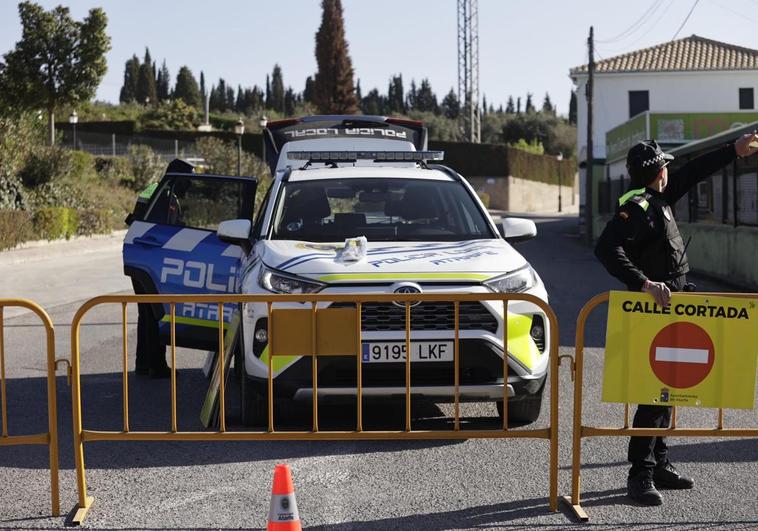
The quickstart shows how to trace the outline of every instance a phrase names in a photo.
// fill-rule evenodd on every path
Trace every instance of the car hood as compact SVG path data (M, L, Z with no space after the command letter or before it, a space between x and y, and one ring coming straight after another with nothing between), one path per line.
M358 261L348 261L343 258L344 243L319 243L296 241L263 240L258 243L256 253L268 267L292 274L304 276L324 282L343 282L373 280L412 280L465 281L480 282L519 268L526 264L526 260L506 242L500 238L459 242L367 242L365 255Z

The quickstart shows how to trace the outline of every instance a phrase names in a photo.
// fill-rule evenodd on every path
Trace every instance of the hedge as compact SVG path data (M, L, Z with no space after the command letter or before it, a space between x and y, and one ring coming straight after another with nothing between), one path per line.
M77 211L78 217L78 227L76 233L78 235L87 236L95 234L104 234L112 232L114 228L114 223L113 214L110 210L104 209L80 209Z
M31 238L32 230L32 216L28 211L18 210L0 210L0 250L10 249Z
M35 212L33 217L34 227L34 232L33 236L40 239L53 240L63 238L67 239L76 234L78 227L78 215L75 209L60 207L41 208Z

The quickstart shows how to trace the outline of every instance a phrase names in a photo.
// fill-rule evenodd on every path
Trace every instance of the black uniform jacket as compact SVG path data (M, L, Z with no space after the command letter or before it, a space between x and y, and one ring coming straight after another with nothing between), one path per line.
M736 156L734 144L730 143L717 150L707 153L688 162L675 172L669 173L668 183L664 191L660 192L647 188L632 196L618 206L615 215L608 223L596 244L595 253L610 274L617 278L631 291L640 291L646 280L662 282L680 277L689 270L683 242L670 207L699 182L734 160Z

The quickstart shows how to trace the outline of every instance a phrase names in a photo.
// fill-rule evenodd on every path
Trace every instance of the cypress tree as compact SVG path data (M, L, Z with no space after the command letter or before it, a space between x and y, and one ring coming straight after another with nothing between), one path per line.
M157 103L157 94L156 81L154 75L154 71L149 51L146 47L145 60L140 66L137 87L137 101L142 104L153 104Z
M188 105L196 108L201 106L201 98L197 83L190 69L186 66L182 66L177 75L173 96L176 99L180 99Z
M482 108L481 113L482 115L486 115L488 110L487 104L486 95L483 95L482 102Z
M513 97L509 95L506 106L505 111L506 114L514 114L516 110L515 107Z
M315 83L314 79L310 76L306 77L305 87L303 93L303 99L305 102L312 103L314 102Z
M316 45L315 52L318 68L315 78L315 102L322 113L351 114L357 112L357 103L353 80L353 69L348 50L348 44L345 38L343 14L341 0L322 0L322 21L316 36Z
M527 97L526 101L525 108L526 113L534 113L536 110L533 104L532 99L532 95L531 93L527 93Z
M555 110L554 106L553 106L548 93L546 93L545 96L542 107L542 112L546 114L554 115L555 114Z
M576 92L572 91L571 93L569 106L568 119L569 123L576 126L577 120L577 101Z
M284 99L285 93L281 68L278 64L275 64L272 74L270 92L271 90L271 101L269 107L279 112L285 113L284 104Z
M200 76L200 87L199 85L200 92L200 96L204 107L205 103L207 95L205 82L204 73L205 72L201 71Z
M265 108L270 109L272 108L272 102L271 87L270 78L268 74L266 75L265 98Z
M518 97L517 100L516 110L516 114L521 114L521 97Z
M284 114L288 116L293 116L295 113L295 108L297 101L296 95L291 87L288 87L287 91L285 92L283 104L284 106Z
M458 119L460 115L460 104L457 95L452 87L449 92L445 97L442 102L441 106L441 110L445 117L449 119Z
M120 92L119 99L120 103L128 103L136 100L137 86L139 75L140 63L137 56L133 54L133 57L126 61L124 72L124 82Z
M404 114L406 110L405 105L403 83L402 78L402 74L400 74L391 78L389 83L387 99L387 111L391 113L397 113Z
M170 76L165 60L164 60L158 74L157 86L156 88L158 101L163 101L169 99L170 95Z

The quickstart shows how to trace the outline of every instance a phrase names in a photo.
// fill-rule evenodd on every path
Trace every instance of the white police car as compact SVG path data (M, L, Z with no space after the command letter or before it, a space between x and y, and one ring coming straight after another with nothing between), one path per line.
M218 225L218 239L242 250L241 263L208 269L218 263L210 259L203 276L197 266L173 261L172 269L161 271L162 278L177 277L208 290L229 291L219 274L223 270L237 276L236 291L243 293L471 293L510 292L529 293L547 301L547 295L540 277L510 243L536 236L536 227L531 221L507 217L498 228L469 184L452 169L426 163L439 155L426 151L426 131L419 123L368 116L319 116L268 124L267 155L275 178L254 221L245 213ZM550 333L547 318L540 309L526 302L509 302L507 318L500 302L465 302L460 304L460 395L462 401L493 401L502 415L503 384L508 385L510 420L533 422L539 415L548 365ZM405 396L405 312L404 305L365 303L362 309L362 385L365 398ZM453 401L453 303L423 302L411 308L413 395L444 401ZM267 304L247 304L242 308L241 331L235 364L242 370L242 416L245 424L265 424L267 416L268 342ZM276 400L310 401L312 397L312 359L306 356L273 357ZM327 357L318 359L318 400L356 400L356 357ZM345 260L345 240L365 237L359 260ZM507 319L509 380L503 383L503 320Z

